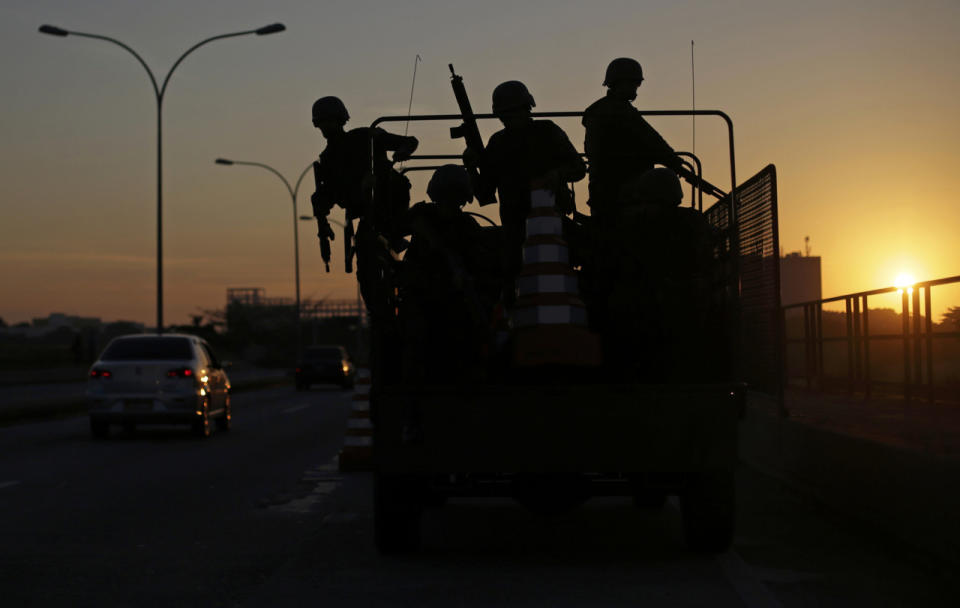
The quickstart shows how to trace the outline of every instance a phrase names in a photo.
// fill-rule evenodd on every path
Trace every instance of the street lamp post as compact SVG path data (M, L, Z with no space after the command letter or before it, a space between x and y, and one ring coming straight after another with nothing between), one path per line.
M46 24L39 27L39 32L64 38L69 35L103 40L117 45L132 54L145 69L151 81L157 105L157 280L157 331L163 333L163 284L162 261L162 104L169 81L174 71L187 56L199 47L215 40L251 34L264 35L285 31L285 26L280 23L274 23L260 28L219 35L202 40L191 47L178 58L167 73L160 87L153 72L139 54L126 44L110 37L68 30Z
M300 323L301 301L298 234L297 215L297 195L303 179L312 167L312 163L306 166L296 181L295 186L291 187L290 183L280 172L266 164L246 161L237 161L221 158L217 158L214 163L227 166L238 165L254 166L268 170L282 180L290 195L293 209L293 221L295 262L296 326L297 356L299 356L302 348L302 343Z

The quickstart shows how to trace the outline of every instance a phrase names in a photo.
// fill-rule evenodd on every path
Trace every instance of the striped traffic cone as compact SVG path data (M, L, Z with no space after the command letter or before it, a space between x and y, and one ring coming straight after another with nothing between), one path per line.
M340 472L355 471L371 471L373 466L373 431L370 413L370 395L371 381L369 369L362 368L357 370L352 401L352 409L349 416L347 429L343 447L339 455L339 468Z
M553 365L562 366L589 367L599 366L601 362L601 350L598 336L587 329L587 313L585 305L580 297L576 273L570 266L568 247L562 236L562 218L556 209L554 192L535 182L531 194L531 208L526 223L526 237L523 250L523 264L516 286L517 299L512 312L513 325L515 332L513 347L513 366L526 367Z

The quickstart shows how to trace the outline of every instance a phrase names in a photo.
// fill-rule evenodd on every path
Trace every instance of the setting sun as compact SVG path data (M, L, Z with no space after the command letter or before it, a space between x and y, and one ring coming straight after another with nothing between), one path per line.
M899 287L905 287L912 286L915 282L913 275L908 273L899 273L894 282L894 286Z
M899 273L894 282L894 286L900 288L897 293L902 293L902 288L907 288L908 293L912 293L913 291L912 285L916 282L912 274L906 273Z

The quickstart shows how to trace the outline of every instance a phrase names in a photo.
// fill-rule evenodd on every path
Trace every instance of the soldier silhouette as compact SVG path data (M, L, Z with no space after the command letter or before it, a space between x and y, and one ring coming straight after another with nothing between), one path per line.
M646 172L635 183L635 189L627 188L615 223L611 224L605 238L605 254L600 277L605 296L600 300L605 360L618 367L617 372L635 379L662 381L700 372L700 366L710 367L709 347L713 345L715 317L712 313L713 233L706 219L695 209L680 206L683 193L677 175L669 169L660 167Z
M473 217L461 210L474 197L469 177L464 167L450 164L437 169L429 181L427 193L431 201L414 204L405 215L405 231L412 236L399 272L400 306L404 337L404 375L408 380L423 381L427 376L453 378L468 373L479 364L488 329L490 313L499 293L498 252L485 233L490 229L481 227Z
M583 179L586 174L586 166L564 131L551 120L533 120L531 113L536 104L525 85L518 81L506 81L497 86L492 94L492 109L505 127L491 136L485 150L479 153L469 148L464 155L464 163L478 166L480 175L478 187L482 194L495 190L498 194L501 223L504 231L503 261L505 277L504 301L513 302L513 281L519 272L522 262L521 252L524 239L524 223L530 209L531 180L544 179L556 193L559 210L563 213L572 212L573 206L565 184Z
M657 164L663 165L687 177L681 160L669 145L632 104L644 79L641 65L632 58L616 58L608 65L603 84L607 89L607 95L589 106L584 112L582 123L585 128L584 148L590 165L589 187L591 215L601 222L601 231L607 219L614 223L615 209L623 203L624 189Z
M357 277L363 298L372 316L379 313L377 288L380 282L382 259L386 254L386 243L398 243L397 228L401 215L409 206L410 181L392 168L392 163L408 159L419 145L416 138L392 134L379 128L372 131L366 127L344 130L350 115L340 98L329 96L316 100L312 107L313 125L320 130L327 143L320 156L316 173L317 189L311 198L314 214L318 223L318 236L321 240L334 238L327 217L334 204L345 209L348 220L359 219L356 237ZM371 172L371 152L376 163L377 182L373 183ZM393 151L392 161L387 158L387 151ZM373 195L369 191L373 184Z

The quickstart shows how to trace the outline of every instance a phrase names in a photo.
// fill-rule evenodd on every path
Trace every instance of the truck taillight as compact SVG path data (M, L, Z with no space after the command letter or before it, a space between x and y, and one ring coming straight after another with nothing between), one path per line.
M193 370L190 368L178 368L167 371L167 378L193 378L194 374Z
M102 378L107 379L112 377L112 373L110 371L101 369L93 369L90 373L90 378L95 378L93 379Z

